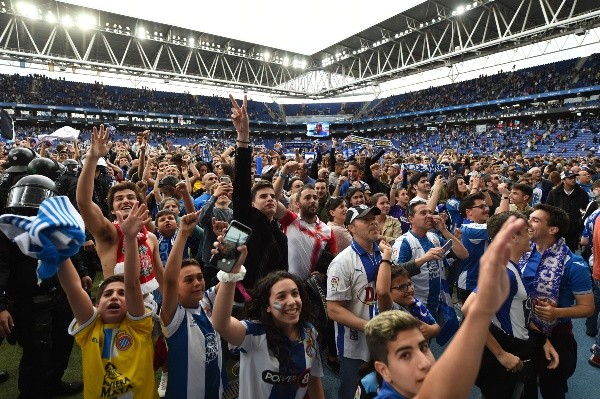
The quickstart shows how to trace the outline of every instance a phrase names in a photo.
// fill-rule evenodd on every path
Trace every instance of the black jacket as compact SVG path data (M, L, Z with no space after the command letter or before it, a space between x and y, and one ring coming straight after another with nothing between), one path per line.
M247 243L248 255L244 263L247 273L242 283L246 289L254 288L256 281L271 272L277 270L288 270L288 259L287 238L283 233L279 223L273 219L270 223L264 214L252 206L251 189L251 168L252 152L251 148L237 148L235 159L235 174L233 198L233 218L251 228L252 233ZM241 297L236 291L236 300L241 301Z
M566 211L570 219L570 224L567 236L573 236L580 235L583 229L582 216L589 202L589 197L585 190L576 184L573 191L569 196L565 193L563 184L562 183L549 193L546 203L560 208Z

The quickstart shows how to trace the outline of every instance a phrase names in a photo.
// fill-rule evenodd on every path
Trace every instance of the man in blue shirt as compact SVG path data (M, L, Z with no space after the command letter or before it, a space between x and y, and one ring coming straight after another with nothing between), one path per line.
M484 194L480 193L476 193L467 196L460 201L459 206L459 211L463 217L463 221L460 228L462 235L462 242L468 252L468 257L461 262L461 271L458 280L458 299L464 302L476 286L479 268L479 261L487 246L488 240L488 235L486 222L489 216L489 207L486 203Z
M538 374L540 391L544 398L564 398L568 389L567 380L575 372L577 355L577 344L573 335L571 318L585 318L593 314L594 306L589 268L583 259L569 250L563 237L569 228L569 217L565 211L557 207L546 204L537 204L529 218L529 233L533 243L529 258L520 261L523 282L532 302L532 313L531 320L553 345L559 356L559 366L554 369L539 367L534 363L548 362L541 357L533 361ZM537 398L537 387L534 381L526 385L525 398Z

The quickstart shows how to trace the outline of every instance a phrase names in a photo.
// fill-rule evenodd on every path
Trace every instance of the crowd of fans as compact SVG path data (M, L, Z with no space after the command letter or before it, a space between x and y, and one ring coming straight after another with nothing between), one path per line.
M587 363L600 369L600 252L600 228L596 228L600 199L599 121L594 118L543 118L504 125L417 129L369 135L369 139L388 139L393 145L347 144L336 138L301 149L273 137L251 137L249 120L277 114L272 105L160 92L67 82L39 76L2 76L3 101L106 108L230 117L235 131L206 134L113 131L103 125L81 133L78 141L41 140L44 128L17 126L17 142L1 143L0 160L0 337L23 347L18 379L19 397L32 398L74 394L83 390L85 397L223 397L325 398L322 381L324 365L340 375L339 398L466 397L475 383L486 398L526 397L564 398L578 361L572 319L586 318L586 334L596 339ZM596 84L598 56L591 56L576 72L578 59L480 79L443 88L400 96L374 108L378 115ZM82 349L83 383L63 381L74 339ZM358 110L353 104L319 105L322 113ZM42 233L17 235L41 225L51 227L41 246L35 238ZM435 342L446 349L437 364L428 346ZM92 281L103 280L91 301ZM296 112L314 112L306 105ZM160 369L159 383L153 373Z
M37 389L67 395L84 389L86 396L97 396L100 389L116 395L121 388L154 396L152 352L163 353L153 366L162 370L158 393L178 398L181 391L219 395L228 389L242 397L283 396L307 391L314 398L323 397L323 364L340 373L340 398L396 391L410 398L415 394L386 369L392 362L376 343L413 332L425 344L433 339L442 346L455 336L437 368L427 346L418 349L426 355L429 373L457 362L452 345L470 345L469 358L463 360L457 397L467 393L475 380L486 397L502 397L524 387L516 382L528 372L527 362L533 362L539 376L525 380L523 397L533 397L539 386L544 397L565 391L575 363L570 318L587 318L587 334L600 341L588 262L598 230L594 229L600 195L600 158L589 152L576 156L529 152L522 148L576 140L582 131L597 134L598 120L564 120L534 121L525 134L523 127L496 127L482 131L440 130L381 136L397 142L397 148L374 148L368 144L348 154L341 140L315 144L306 158L299 149L287 156L280 141L261 145L249 132L246 107L233 106L234 136L203 137L204 142L172 134L159 138L149 133L111 133L103 127L82 134L80 142L54 142L51 147L36 139L39 128L18 128L19 142L3 153L2 208L11 213L31 212L31 203L11 193L29 193L42 184L44 193L64 193L81 214L86 231L79 252L61 264L58 274L39 286L34 279L37 261L4 235L0 234L0 247L7 255L0 260L0 335L11 336L13 325L34 333L16 338L24 349L18 387L25 398ZM26 382L52 357L51 338L36 346L41 333L28 325L50 315L66 322L77 320L69 330L83 350L84 385L61 380L68 361L61 362L44 383L33 385ZM220 259L210 260L214 241L224 241L224 228L234 219L251 229L250 237L226 271L219 271ZM493 279L505 278L504 264L522 269L508 274L524 290L512 293L500 310L500 302L491 306L475 288L488 283L491 264L503 271ZM106 338L106 323L121 323L116 331L138 342L135 362L103 357L92 342ZM540 287L539 272L557 272L543 260L550 256L564 266L564 278L545 287L556 291L550 299ZM222 378L189 380L180 359L189 355L188 367L204 367ZM162 336L152 338L152 320L144 308L161 308ZM536 304L530 326L514 304L529 298ZM217 335L243 351L240 358L222 355L223 348L211 336ZM105 281L97 294L97 311L89 298L91 282L99 272ZM458 328L458 317L465 313L467 326L482 318L480 342L472 339L475 326ZM409 323L382 339L381 323ZM512 226L513 239L494 240L502 225ZM229 367L240 368L239 381L226 379L222 371ZM29 183L27 173L47 174L52 181ZM289 342L297 342L308 363L300 364ZM123 281L117 276L125 271L124 299L113 299ZM482 351L490 319L489 335L499 342ZM594 348L588 363L600 368L600 353ZM434 385L424 376L416 389L426 392ZM289 383L276 383L263 373L287 376ZM114 340L115 350L127 350L127 337ZM62 336L61 358L71 350ZM562 311L560 319L542 298ZM181 341L182 329L187 329L191 341ZM42 158L50 158L51 166L39 166ZM362 273L350 279L347 268ZM514 347L517 343L530 349L522 353ZM306 384L295 384L306 371ZM143 296L127 294L140 289ZM513 320L509 326L497 320ZM146 384L132 383L142 377Z

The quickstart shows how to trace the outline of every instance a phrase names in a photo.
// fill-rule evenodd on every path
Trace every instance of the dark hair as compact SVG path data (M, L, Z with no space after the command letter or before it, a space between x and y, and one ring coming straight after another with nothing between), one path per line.
M310 184L305 184L296 194L296 201L300 201L301 195L304 190L315 190L315 189L314 185Z
M274 190L272 183L264 180L262 180L257 182L252 186L251 193L251 197L253 202L258 191L269 188Z
M410 278L409 270L405 267L406 266L393 264L391 267L391 280L401 276L406 276L404 277Z
M99 286L96 297L96 303L98 303L103 294L103 293L108 285L114 282L123 282L124 284L124 275L120 274L116 274L118 275L113 275L105 279Z
M509 217L514 216L517 218L525 220L527 223L527 217L522 212L516 211L507 211L497 214L491 215L487 222L487 230L490 241L494 238Z
M304 185L304 183L301 178L296 176L296 177L291 178L288 184L289 189L291 190L291 188L296 181L301 181Z
M167 202L172 201L176 202L178 206L178 208L181 208L179 200L173 197L165 197L160 201L159 206L159 210L163 210L164 207Z
M447 192L449 197L452 198L462 199L463 198L468 194L465 193L461 193L458 189L458 181L461 180L465 180L463 176L458 176L450 179L447 184Z
M468 195L462 199L459 203L459 210L460 214L464 217L466 217L466 211L474 206L476 200L481 200L485 201L485 195L480 192Z
M177 219L177 215L173 211L166 209L162 209L164 210L160 210L156 215L155 219L158 223L158 219L163 216L168 215L170 215Z
M351 166L353 166L359 170L359 172L361 171L361 167L357 160L352 160L348 162L348 167Z
M377 193L373 195L372 195L370 199L371 206L376 206L379 199L379 198L384 197L386 197L389 201L389 197L384 193Z
M412 217L416 214L416 207L420 205L428 205L425 201L421 200L415 200L417 201L410 202L408 208L408 214L411 218Z
M326 183L324 184L328 185L328 181L324 179L320 178L319 178L315 181L315 185L316 187L316 183Z
M426 172L415 172L417 173L413 173L409 180L409 184L412 186L416 186L421 179L421 178L425 177L428 178L428 173Z
M539 210L543 211L548 214L548 226L553 227L557 227L559 230L557 234L556 233L556 238L561 238L568 232L570 223L570 218L568 214L561 208L546 204L538 203L534 208L534 210Z
M201 270L203 270L203 266L197 259L193 258L187 258L182 260L181 267L182 268L190 266L197 266L201 268Z
M231 180L234 181L235 177L235 171L234 166L228 163L223 163L223 161L220 165L224 175L226 175L230 176Z
M527 184L521 183L516 183L511 186L511 190L514 189L520 191L524 194L529 196L529 199L531 199L533 195L533 188Z
M130 181L124 181L116 184L110 188L107 196L107 200L110 210L113 210L113 204L115 193L125 190L133 190L140 205L141 205L146 203L145 198L140 189L136 184Z
M258 280L254 288L251 292L252 300L246 303L247 318L262 322L265 329L268 348L279 361L280 365L280 372L287 370L292 366L289 352L291 345L288 337L282 333L280 329L276 326L272 315L267 310L272 287L278 282L286 279L290 279L296 284L302 303L298 325L302 328L304 324L308 323L313 321L312 305L310 299L302 281L294 275L285 271L279 270L270 273Z
M325 206L327 210L328 221L332 221L333 217L331 216L330 212L334 210L342 204L345 203L345 199L342 197L337 196L339 197L330 197L327 201Z

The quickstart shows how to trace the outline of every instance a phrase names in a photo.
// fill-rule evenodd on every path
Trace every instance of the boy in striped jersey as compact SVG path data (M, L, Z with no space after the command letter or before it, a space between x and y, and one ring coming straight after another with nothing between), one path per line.
M160 317L169 350L168 364L169 380L166 391L166 398L220 398L227 385L226 371L223 365L221 342L219 335L214 329L211 322L212 306L216 292L216 286L205 292L205 282L200 264L194 259L183 259L183 251L187 240L194 231L199 219L199 212L184 215L180 220L179 230L167 261L164 275L163 302Z

